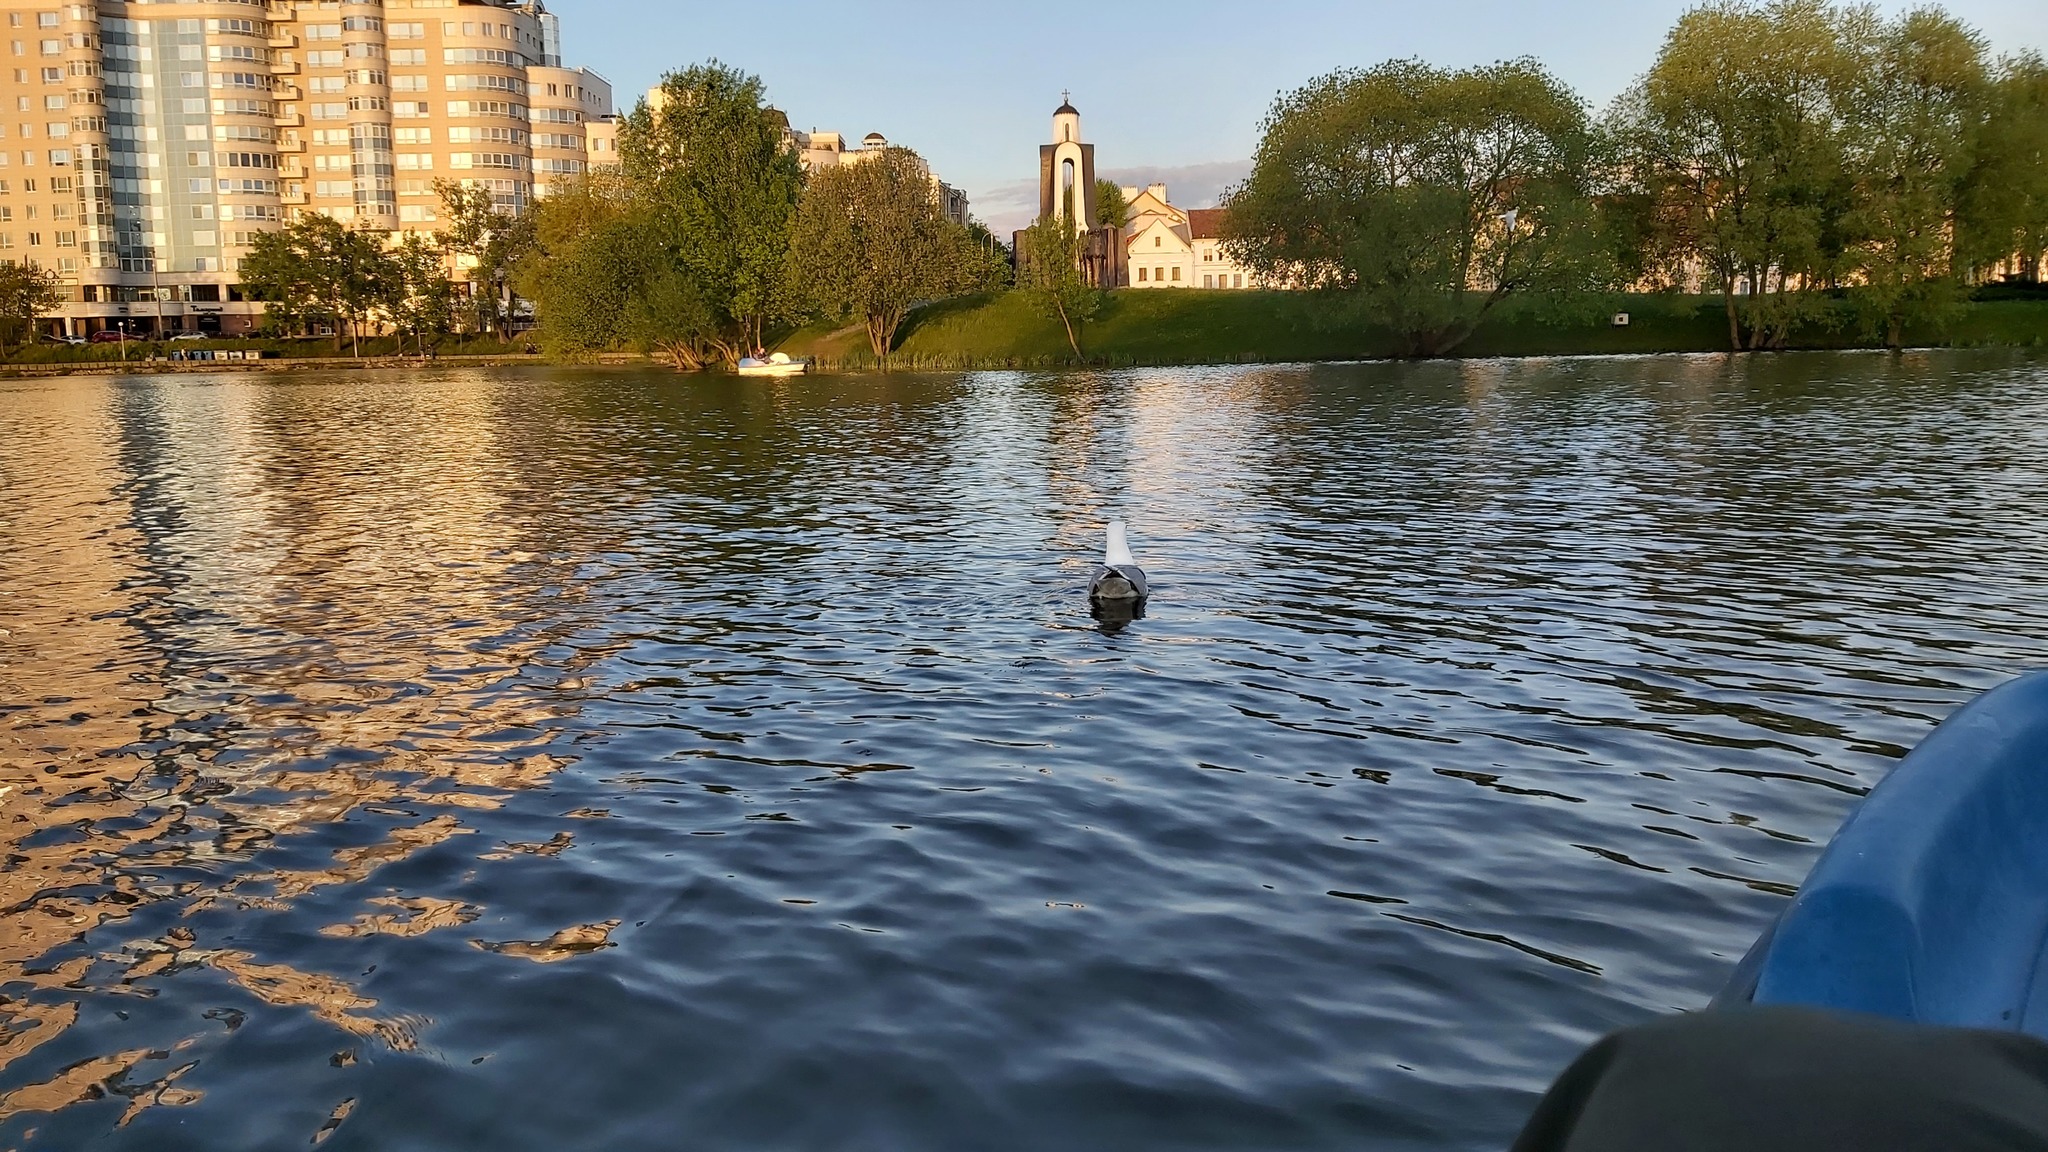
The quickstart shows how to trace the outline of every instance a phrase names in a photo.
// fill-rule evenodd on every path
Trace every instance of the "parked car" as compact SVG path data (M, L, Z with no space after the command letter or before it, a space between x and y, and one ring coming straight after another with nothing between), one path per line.
M133 337L126 337L120 332L116 330L103 330L93 334L90 339L90 343L116 343Z
M185 341L206 340L215 338L206 333L194 331L178 333L170 338L174 341Z

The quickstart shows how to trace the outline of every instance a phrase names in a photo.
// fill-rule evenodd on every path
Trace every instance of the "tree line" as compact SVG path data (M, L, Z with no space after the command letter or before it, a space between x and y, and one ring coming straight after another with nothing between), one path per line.
M712 61L665 77L655 100L645 101L620 125L620 166L593 172L569 191L541 202L533 213L534 239L518 260L512 280L536 305L542 342L552 353L575 356L631 345L658 351L684 370L730 362L764 347L769 330L814 319L859 321L877 358L887 357L908 314L919 304L1000 287L1008 277L1007 253L986 230L946 219L927 165L914 153L900 148L807 175L788 140L786 119L767 104L760 79Z
M1249 179L1226 197L1228 251L1269 280L1324 290L1347 315L1392 326L1412 356L1446 355L1510 296L1526 296L1563 311L1596 306L1617 290L1703 291L1720 295L1735 350L1779 349L1805 329L1850 324L1896 348L1910 325L1940 325L2003 267L2036 284L2048 237L2048 66L2038 54L1996 57L1982 35L1934 7L1887 18L1874 8L1807 0L1728 0L1692 10L1677 23L1648 72L1601 116L1534 60L1459 71L1407 60L1325 76L1275 101Z
M277 232L259 233L240 268L242 287L249 298L266 302L265 329L273 335L305 335L331 331L338 349L387 331L398 335L402 351L409 342L423 356L443 339L458 332L493 334L509 344L518 302L505 291L513 258L525 247L531 230L522 220L500 210L490 190L446 180L436 182L443 230L433 235L352 228L323 213L307 213Z

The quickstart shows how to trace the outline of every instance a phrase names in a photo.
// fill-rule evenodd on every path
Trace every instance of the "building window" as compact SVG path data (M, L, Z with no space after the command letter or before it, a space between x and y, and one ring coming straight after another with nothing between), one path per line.
M1142 283L1147 282L1148 274L1148 269L1144 267L1140 267L1137 271L1138 282Z
M1171 276L1172 281L1179 282L1182 278L1181 273L1182 269L1177 266L1172 269Z
M1205 289L1212 289L1215 287L1214 276L1205 276L1203 285Z
M1241 273L1233 276L1233 287L1238 288L1243 288L1244 284L1244 279Z
M1155 248L1163 248L1163 237L1155 235Z

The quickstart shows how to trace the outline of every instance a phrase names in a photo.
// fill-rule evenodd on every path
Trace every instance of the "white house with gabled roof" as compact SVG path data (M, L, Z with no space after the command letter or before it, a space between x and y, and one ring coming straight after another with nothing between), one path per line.
M1213 290L1241 290L1263 287L1255 273L1230 259L1224 248L1222 233L1228 213L1221 209L1181 209L1171 204L1165 184L1155 184L1143 189L1123 189L1130 216L1125 235L1128 275L1125 287L1151 289L1191 288Z

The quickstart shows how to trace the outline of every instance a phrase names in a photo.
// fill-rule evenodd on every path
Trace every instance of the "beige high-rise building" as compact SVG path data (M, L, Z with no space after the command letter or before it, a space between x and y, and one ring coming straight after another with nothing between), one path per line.
M612 115L611 85L596 73L562 66L558 17L531 0L0 0L8 62L0 65L0 259L31 260L61 276L67 296L60 330L76 336L127 325L129 331L245 331L259 322L261 306L242 299L237 272L254 236L311 211L379 230L433 230L441 214L436 179L489 187L502 210L516 213L589 165L589 124Z

